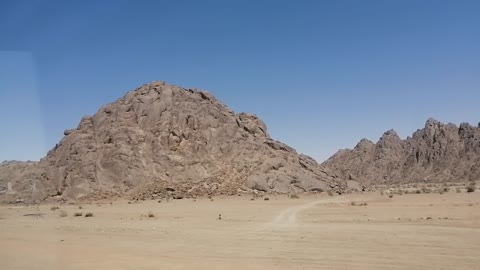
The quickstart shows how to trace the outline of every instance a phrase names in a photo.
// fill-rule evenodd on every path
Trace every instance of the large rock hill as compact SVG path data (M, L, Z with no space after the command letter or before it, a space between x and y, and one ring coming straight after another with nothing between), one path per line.
M433 119L428 119L424 128L415 132L411 137L402 141L394 130L386 131L378 142L374 143L366 139L362 139L353 149L341 150L327 160L323 164L337 173L340 177L357 180L365 185L374 184L387 184L413 182L435 182L480 180L480 127L475 127L463 122L459 127L453 124L443 124Z
M63 139L38 163L9 162L0 166L0 195L5 200L16 200L20 199L41 201L48 199L96 199L116 197L155 198L169 193L174 196L186 196L232 194L250 190L285 193L304 191L324 191L332 189L341 193L346 188L346 184L323 166L319 165L311 158L296 152L293 148L270 138L265 124L253 114L244 113L236 114L207 92L169 85L163 82L152 82L128 93L122 98L101 108L95 115L83 117L76 129L65 130Z

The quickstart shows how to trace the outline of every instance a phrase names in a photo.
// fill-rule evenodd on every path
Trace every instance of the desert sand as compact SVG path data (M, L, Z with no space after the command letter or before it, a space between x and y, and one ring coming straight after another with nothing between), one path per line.
M0 206L0 269L285 269L480 269L480 193L408 194L391 198L373 192L341 196L311 195L293 199L283 196L269 196L269 201L261 198L251 201L249 196L237 197L174 200L168 202L146 201L130 204L126 201L98 204L66 205L17 206L7 205ZM76 212L93 213L93 217L74 217ZM60 217L61 210L67 212L68 216ZM58 210L51 210L51 206L60 206ZM150 211L155 217L148 217Z

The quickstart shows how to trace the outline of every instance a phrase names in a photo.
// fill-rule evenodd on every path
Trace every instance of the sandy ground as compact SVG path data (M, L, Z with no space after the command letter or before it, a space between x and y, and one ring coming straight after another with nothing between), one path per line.
M249 197L237 197L193 200L189 199L158 203L154 201L135 204L116 202L112 204L83 204L83 209L78 209L78 205L60 206L60 210L52 211L50 204L37 207L0 206L0 269L264 269L480 269L480 192L470 194L449 192L444 194L410 194L389 198L375 193L341 196L305 196L298 199L291 199L284 196L270 197L269 202L262 199L251 201ZM73 217L74 212L94 213L95 217ZM367 206L352 206L351 201L358 203L368 202ZM67 217L60 217L61 209L69 213ZM150 210L156 216L151 218L145 217ZM39 213L43 216L23 215ZM221 212L222 220L217 219Z

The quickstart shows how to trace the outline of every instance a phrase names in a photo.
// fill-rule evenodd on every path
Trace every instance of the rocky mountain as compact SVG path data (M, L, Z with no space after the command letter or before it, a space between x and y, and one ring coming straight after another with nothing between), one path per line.
M364 185L375 184L384 184L414 182L436 182L480 180L480 125L475 127L463 122L459 127L453 124L443 124L433 119L428 119L424 128L415 132L412 136L402 140L393 129L385 132L378 142L374 143L366 139L362 139L353 149L341 150L322 164L334 171L341 177L348 179L356 180Z
M116 197L155 198L169 193L174 196L186 196L232 194L252 190L283 193L303 191L319 191L334 190L342 193L346 188L346 183L325 167L316 163L312 158L298 153L292 148L271 138L263 121L254 115L246 113L236 114L208 92L169 85L163 82L152 82L128 93L122 98L99 109L95 115L83 117L77 128L65 130L63 139L38 163L6 163L0 166L0 200L29 200L96 199Z

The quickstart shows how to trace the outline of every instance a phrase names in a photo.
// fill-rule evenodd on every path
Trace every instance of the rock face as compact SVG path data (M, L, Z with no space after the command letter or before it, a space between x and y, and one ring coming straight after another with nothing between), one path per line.
M20 198L39 200L50 199L109 198L113 196L131 196L138 198L159 196L167 192L183 196L232 194L251 189L267 192L325 191L332 189L340 192L346 188L346 182L339 179L325 167L318 164L311 158L297 153L293 148L270 138L265 124L253 114L244 113L236 114L207 92L191 89L185 89L160 82L153 82L128 93L116 102L103 106L95 115L83 117L76 129L71 129L64 132L65 137L38 163L3 164L0 168L0 190L5 190L1 196L9 200ZM8 182L12 183L10 195L6 196Z
M363 138L353 149L342 150L338 152L322 164L335 171L338 175L347 179L355 180L365 185L374 184L384 184L414 182L435 182L480 180L480 127L475 127L463 122L459 127L450 123L445 125L433 119L428 119L423 130L417 130L413 135L405 140L401 140L395 131L391 130L384 133L376 144Z
M0 163L0 201L17 201L21 202L25 201L34 200L46 196L46 188L43 182L37 181L41 176L42 173L37 162L7 161ZM23 196L26 194L35 194L35 198L30 198Z

